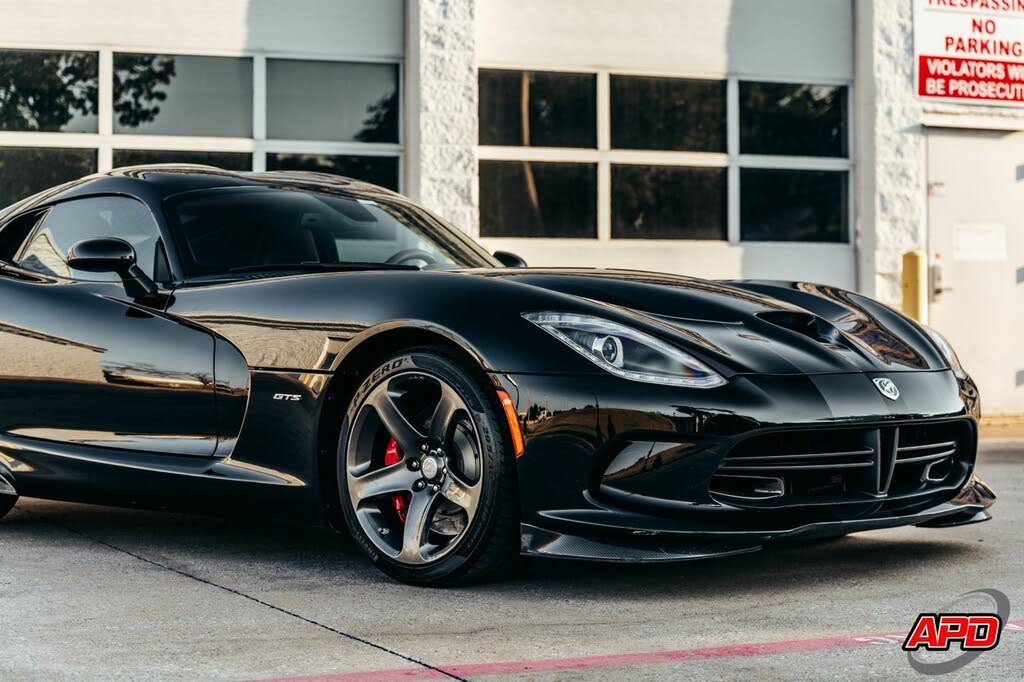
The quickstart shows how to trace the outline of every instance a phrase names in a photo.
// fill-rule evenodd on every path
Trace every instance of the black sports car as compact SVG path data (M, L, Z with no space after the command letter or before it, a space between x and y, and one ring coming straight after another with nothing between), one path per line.
M377 566L402 581L445 585L491 575L517 554L613 561L682 560L755 551L770 542L820 538L901 525L943 527L986 520L994 495L974 474L979 404L976 388L942 337L881 304L851 292L814 284L755 281L719 282L635 271L528 269L511 254L490 255L459 231L391 191L331 176L302 173L234 173L198 166L148 166L96 175L41 193L0 212L0 516L22 496L202 512L227 512L295 519L346 529Z

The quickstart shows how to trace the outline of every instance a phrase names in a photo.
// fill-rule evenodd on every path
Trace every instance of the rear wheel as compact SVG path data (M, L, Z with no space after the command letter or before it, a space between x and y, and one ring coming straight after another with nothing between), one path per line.
M358 544L382 571L403 582L426 585L444 585L488 578L517 554L519 535L513 463L493 389L471 369L434 347L393 356L371 372L356 392L343 421L338 444L338 486L347 525Z

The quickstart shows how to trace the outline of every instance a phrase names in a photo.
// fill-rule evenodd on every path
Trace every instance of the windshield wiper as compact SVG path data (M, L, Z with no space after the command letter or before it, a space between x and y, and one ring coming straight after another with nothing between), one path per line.
M417 271L421 268L411 265L365 262L355 262L350 261L333 263L310 262L285 264L266 264L242 266L228 269L228 273L238 273L268 271L348 271L371 270L394 270Z

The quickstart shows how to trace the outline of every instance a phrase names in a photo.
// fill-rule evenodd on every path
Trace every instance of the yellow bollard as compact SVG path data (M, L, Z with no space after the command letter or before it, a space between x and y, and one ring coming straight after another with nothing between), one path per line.
M927 308L928 304L927 289L927 265L925 253L919 250L905 253L902 258L902 311L911 318L923 323L927 322Z

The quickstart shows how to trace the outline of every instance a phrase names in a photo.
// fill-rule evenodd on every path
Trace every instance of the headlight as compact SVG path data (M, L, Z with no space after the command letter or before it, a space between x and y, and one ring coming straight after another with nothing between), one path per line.
M926 326L924 328L950 366L953 371L955 376L961 379L966 379L968 376L951 345L938 331Z
M712 388L726 383L724 378L703 363L687 353L645 333L605 319L579 314L551 312L523 313L524 318L535 324L595 364L613 374L634 381L695 388Z

